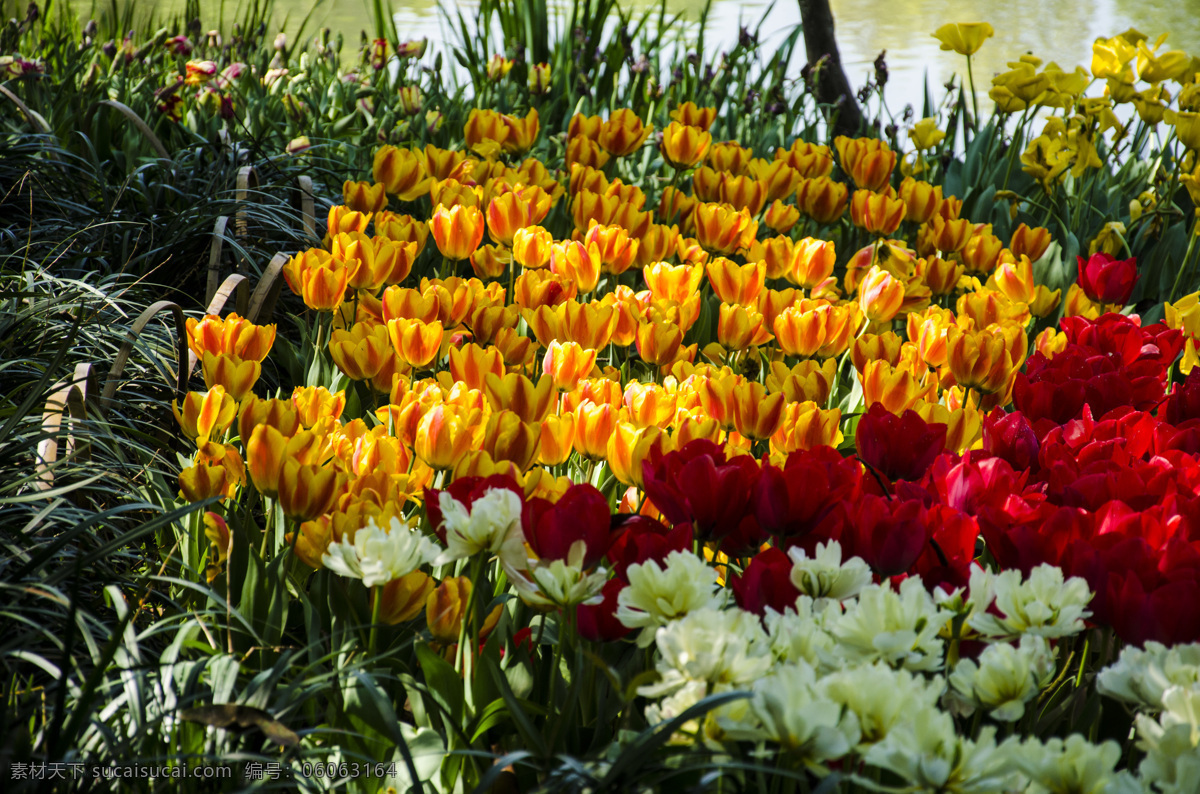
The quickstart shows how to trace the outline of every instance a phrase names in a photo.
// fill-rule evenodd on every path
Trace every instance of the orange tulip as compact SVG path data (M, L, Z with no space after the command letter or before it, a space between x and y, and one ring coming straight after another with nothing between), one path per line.
M1013 233L1009 247L1014 255L1018 257L1025 255L1033 262L1038 261L1048 248L1051 241L1050 230L1040 227L1031 228L1022 222Z
M575 409L575 427L574 448L582 456L594 461L604 459L607 453L609 439L613 434L618 418L618 412L609 404L597 404L586 400Z
M867 319L876 322L889 322L898 314L904 301L905 291L904 284L890 273L874 264L858 287L859 297L859 305Z
M612 113L609 120L602 123L596 136L596 142L608 153L615 156L622 156L632 153L643 144L653 130L652 126L645 125L632 110L621 108Z
M301 428L299 414L292 400L269 399L265 400L250 395L242 401L238 417L238 429L243 445L247 443L255 427L260 424L267 424L273 427L286 437L294 436Z
M386 185L377 182L373 184L369 182L346 180L343 184L343 204L354 211L369 214L385 210L387 205Z
M767 395L764 385L751 381L746 381L732 389L733 422L738 433L751 440L765 440L775 433L780 426L784 417L785 397L780 393Z
M682 191L670 186L663 189L657 210L658 218L665 224L677 223L691 215L698 198L688 195Z
M537 225L544 218L549 209L549 196L539 189L542 198L535 197L531 200L522 194L515 191L503 193L492 199L487 208L487 228L488 234L494 242L509 246L513 244L514 236L517 230Z
M933 217L929 225L933 241L937 250L946 253L950 253L960 251L965 248L971 238L975 226L968 219L956 220L947 220L938 215Z
M901 183L898 193L899 197L906 203L906 220L918 223L925 223L933 217L942 202L942 186L934 186L926 182L919 182L910 177L906 177Z
M723 303L719 307L717 338L721 345L731 350L743 350L749 347L764 345L773 338L766 325L764 317L754 309L748 309L740 305Z
M275 498L278 494L280 476L286 457L287 438L275 428L267 424L256 425L245 445L247 457L246 462L252 481L261 494L269 498Z
M496 461L511 461L522 471L528 469L535 461L539 452L539 443L541 432L540 423L525 423L514 411L499 411L491 414L485 427L481 447L485 451Z
M773 453L786 455L799 450L808 451L820 446L836 447L843 441L843 435L840 430L841 411L837 408L826 410L820 408L817 402L806 401L802 402L791 402L786 405L779 427L771 438L771 449Z
M382 296L381 311L384 323L396 319L404 319L419 320L423 322L432 322L439 317L440 303L433 294L426 295L414 288L402 288L394 286L385 289Z
M974 389L984 394L992 394L1004 389L1015 367L1003 334L989 328L976 331L965 331L953 326L946 332L947 362L958 384L965 388Z
M884 236L894 233L903 220L907 210L905 202L897 196L881 193L873 193L866 190L857 190L853 195L850 208L852 223L873 234Z
M556 389L564 392L574 390L580 379L588 376L594 367L597 354L596 350L586 350L574 342L560 343L554 340L548 347L543 362L543 374L550 377Z
M550 232L539 226L527 226L516 230L513 235L512 244L512 253L514 260L524 268L532 270L546 267L550 260L550 248L554 241Z
M885 360L868 361L860 378L865 402L868 407L878 402L891 412L898 415L914 407L917 401L936 395L936 381L924 386L908 367L903 365L894 367Z
M796 190L804 177L801 173L789 165L786 160L778 159L772 161L756 159L749 164L749 172L757 181L763 185L766 192L766 201L772 202L790 197Z
M484 232L484 221L483 214L478 208L459 205L448 209L441 206L437 207L429 221L430 229L439 250L446 259L460 261L466 259L480 246Z
M940 296L949 294L954 291L959 279L965 274L965 267L959 262L952 260L944 260L934 254L920 261L922 264L919 270L931 291L932 295Z
M550 248L550 260L549 265L551 272L568 279L577 285L579 291L585 293L591 292L598 284L602 263L600 249L596 244L573 241L553 243Z
M584 136L569 137L565 153L565 163L568 168L577 165L596 169L603 168L611 157L596 141Z
M661 455L670 452L674 447L671 437L659 427L651 426L639 428L628 422L618 422L608 440L606 453L606 457L615 479L623 484L641 488L643 480L643 462L657 454Z
M727 204L739 211L746 210L753 216L757 216L768 201L767 185L751 176L734 176L721 173L718 185L717 194L717 201Z
M630 421L637 427L657 426L662 427L671 419L675 412L676 402L674 395L658 384L633 381L626 386L621 400L628 413Z
M330 353L336 366L351 380L367 380L377 375L391 357L393 352L388 338L387 329L383 326L357 323L349 330L336 329L332 331L329 346Z
M192 503L215 497L225 500L233 496L239 484L229 468L218 463L206 462L194 464L183 469L177 477L181 496L185 501Z
M584 236L584 244L588 246L595 244L599 250L602 272L617 275L624 273L636 262L640 243L636 238L632 238L623 227L615 225L603 226L594 223Z
M687 101L670 112L669 115L672 120L681 124L690 126L705 130L710 128L717 115L717 109L713 107L699 107L691 101Z
M516 278L513 293L513 303L525 309L535 308L544 305L556 305L576 296L578 288L573 280L546 270L533 270L525 272Z
M399 196L402 201L411 202L428 192L432 183L425 166L424 157L406 149L385 145L376 151L373 160L373 181L384 184L388 194Z
M411 368L421 368L428 365L437 358L443 339L443 326L441 321L426 323L419 320L401 319L395 319L387 321L387 330L390 341L398 356Z
M719 300L726 303L750 306L755 302L764 287L766 274L766 262L756 262L741 266L724 257L717 257L708 263L707 270L710 283Z
M644 268L654 263L659 262L672 255L677 247L679 232L677 227L654 224L649 224L641 235L637 237L639 244L636 264Z
M843 184L833 181L825 175L803 180L797 188L796 203L801 212L821 224L828 224L840 218L845 210L849 196L848 188Z
M531 108L523 118L506 114L501 117L501 121L508 129L508 135L502 142L503 149L510 154L521 154L528 151L533 145L536 140L540 130L540 122L537 108Z
M364 233L371 221L373 214L355 211L343 205L333 205L327 215L327 228L323 243L327 246L334 236L340 233L357 232Z
M805 238L795 243L787 271L784 275L790 282L806 289L811 289L831 276L836 260L835 246L833 242L812 238Z
M539 439L539 452L538 459L541 464L547 466L558 465L566 461L573 449L575 430L575 415L571 413L565 413L561 415L548 415L541 421Z
M719 423L722 429L729 431L735 429L733 398L733 390L745 378L728 376L698 378L695 383L694 389L704 413Z
M677 169L686 169L694 166L704 159L712 143L712 135L704 128L682 124L677 121L671 121L663 131L663 136L660 145L660 151L667 162Z
M827 401L837 375L837 359L830 358L823 361L810 359L801 361L790 369L782 362L772 362L765 384L769 392L783 394L788 403L813 401L823 404Z
M787 234L800 219L800 212L793 204L784 204L781 200L775 199L768 209L764 218L764 222L767 227L781 234Z
M780 348L786 355L799 356L805 358L815 356L827 340L827 326L833 314L833 307L827 304L811 306L791 306L780 313L772 326Z
M454 381L464 383L468 389L481 390L488 374L503 376L505 372L504 362L500 351L493 347L481 347L475 344L468 344L460 348L453 346L449 348L449 372Z
M333 501L339 486L338 475L334 469L302 464L292 458L283 462L278 482L278 499L284 514L289 517L301 521L310 520L328 511Z
M502 146L510 134L510 128L504 121L502 114L490 109L481 109L475 108L470 111L464 127L464 143L468 149L477 149L488 142Z
M695 208L693 214L697 240L707 252L720 254L733 254L738 248L747 247L754 240L757 230L757 223L746 209L736 210L730 205L711 203L698 203Z
M943 367L946 363L946 333L955 322L954 311L932 306L920 313L910 313L907 318L907 331L909 340L917 346L918 355L929 366L936 369Z
M475 444L475 431L480 418L478 411L457 410L450 406L438 404L434 406L422 416L415 435L413 451L432 470L450 470Z
M415 259L424 250L429 234L429 228L427 224L408 215L403 215L387 212L382 212L375 216L375 233L382 238L403 243L416 243L417 247L411 258Z
M213 435L221 436L228 430L236 415L238 406L236 401L222 386L218 385L205 393L190 392L186 395L181 406L176 401L172 400L172 409L175 417L186 435L199 447L209 442Z
M233 312L222 319L216 315L207 315L199 321L189 317L186 322L186 332L189 349L199 358L204 352L230 354L245 360L263 361L270 351L276 336L276 324L257 326Z
M296 387L293 391L292 402L296 409L299 420L303 428L308 429L313 428L326 419L338 419L341 415L346 403L345 391L331 393L324 387Z
M249 393L261 374L262 366L257 360L244 360L229 354L213 354L205 351L201 360L203 376L207 388L211 390L219 386L237 402Z
M735 174L745 173L753 156L753 150L743 147L735 141L728 141L715 144L710 148L706 164L712 169Z
M306 270L301 274L300 293L305 305L316 311L332 311L338 308L342 303L348 283L349 271L345 263L339 260L331 258Z
M871 191L879 191L888 184L896 162L896 155L884 141L877 139L858 138L854 139L843 136L839 136L833 141L844 171L849 174L860 189Z
M775 159L784 161L792 168L799 172L803 178L808 179L827 177L832 171L834 163L831 149L827 146L809 143L797 138L789 149L776 148Z
M643 267L643 277L647 287L655 299L683 302L695 294L704 276L705 270L702 266L688 264L673 266L665 262L659 262Z
M455 179L452 178L433 182L430 191L431 206L449 209L458 206L465 206L478 208L483 202L480 188L471 184L464 184Z
M394 626L412 620L427 608L428 600L436 588L436 582L427 574L421 571L415 571L404 576L390 581L381 588L371 588L369 595L371 607L374 611L374 599L381 598L378 613L381 622Z
M982 275L986 275L996 268L1003 246L1002 241L990 232L990 225L974 233L960 253L960 257L968 273Z
M675 360L682 344L683 333L678 325L658 322L645 322L639 324L635 339L639 356L648 363L663 366Z
M426 622L435 640L448 644L458 643L467 606L471 599L473 585L467 576L445 578L428 597L426 603ZM483 626L479 628L479 638L471 637L467 640L473 643L482 641L491 631L499 620L504 605L498 605L486 617Z
M542 422L554 407L556 395L553 378L543 376L536 385L527 377L519 373L510 373L499 377L494 373L485 373L483 392L489 404L495 411L508 410L517 414L523 422Z
M512 263L511 252L502 246L494 245L483 245L471 255L470 260L472 271L477 278L490 280L499 278L510 269Z
M883 360L895 367L900 361L902 340L900 336L891 331L881 334L864 334L853 342L850 350L851 360L855 368L860 374L864 372L867 362L874 360Z

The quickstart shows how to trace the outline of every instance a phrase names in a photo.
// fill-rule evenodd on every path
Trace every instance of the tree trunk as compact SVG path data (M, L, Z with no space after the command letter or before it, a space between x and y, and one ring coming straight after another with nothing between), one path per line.
M813 69L824 58L816 73L816 79L812 82L814 94L818 102L832 106L832 132L837 135L859 135L865 122L841 63L835 35L833 17L828 0L798 0L809 69Z

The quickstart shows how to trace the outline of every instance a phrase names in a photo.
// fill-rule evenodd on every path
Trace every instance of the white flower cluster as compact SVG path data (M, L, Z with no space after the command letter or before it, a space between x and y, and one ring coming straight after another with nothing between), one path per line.
M929 594L919 577L874 585L861 559L844 560L838 543L819 545L813 557L793 549L791 580L803 594L782 614L768 609L764 618L720 602L714 571L694 554L674 552L663 562L630 567L629 586L620 593L618 618L655 643L657 681L639 688L639 694L652 700L645 713L652 725L668 721L715 694L745 692L748 698L723 703L677 728L673 742L703 742L716 749L727 741L764 742L804 764L821 764L853 756L864 770L904 782L897 790L981 794L994 792L1119 794L1200 792L1200 645L1169 649L1150 643L1144 651L1129 650L1100 677L1101 691L1158 714L1138 718L1139 745L1148 753L1138 776L1119 769L1122 749L1114 742L1093 743L1079 735L1043 740L1017 735L998 743L994 725L984 725L972 739L954 719L981 710L994 722L1029 721L1033 703L1060 675L1057 640L1083 630L1091 593L1081 578L1065 578L1060 569L1041 565L1024 578L1016 571L995 575L976 568L967 592ZM957 659L957 639L963 635L984 641L985 649L974 658Z
M1157 642L1147 642L1143 649L1125 648L1116 663L1098 674L1098 688L1102 693L1132 705L1139 710L1135 723L1138 739L1137 746L1146 754L1139 767L1139 775L1147 791L1175 794L1200 791L1200 644L1179 645L1169 648Z

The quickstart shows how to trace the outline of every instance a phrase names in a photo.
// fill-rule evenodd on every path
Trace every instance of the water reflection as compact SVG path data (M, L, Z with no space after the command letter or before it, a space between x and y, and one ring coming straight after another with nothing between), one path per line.
M983 108L992 75L1007 70L1006 63L1026 51L1067 68L1090 63L1092 40L1135 27L1152 38L1169 30L1169 47L1200 55L1200 0L1149 3L1144 0L947 0L935 3L924 0L831 0L842 54L851 82L860 86L871 73L873 59L885 49L891 76L887 91L889 106L897 111L909 102L920 112L926 76L936 99L942 94L941 85L966 67L963 57L941 50L929 33L942 24L952 21L990 21L997 33L976 55L975 74ZM707 36L713 48L729 49L736 42L739 24L753 26L771 9L762 28L766 45L778 43L800 22L797 0L778 0L773 7L769 0L714 0ZM308 34L323 26L343 32L348 45L354 46L361 30L374 29L368 0L322 0L314 6L313 0L275 0L276 11L286 30L293 35L311 9ZM393 0L396 22L401 38L429 37L433 43L445 39L447 33L436 0ZM137 0L137 13L182 14L185 0ZM222 4L225 20L231 20L237 5L219 0L202 0L202 6L214 8L206 24L216 24ZM705 0L668 0L670 12L685 12L695 19ZM477 4L448 0L447 6L469 18ZM74 0L85 16L93 3ZM635 0L627 5L644 7L650 0ZM108 0L94 5L105 8Z

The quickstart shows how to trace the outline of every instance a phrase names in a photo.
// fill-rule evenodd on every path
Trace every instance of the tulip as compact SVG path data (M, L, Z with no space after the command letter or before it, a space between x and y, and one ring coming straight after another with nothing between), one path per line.
M990 232L984 231L972 235L965 246L961 249L960 258L965 266L968 273L982 275L990 274L997 266L1003 247L1002 241Z
M705 270L702 266L685 264L672 266L665 262L658 262L643 267L643 277L647 287L655 298L679 302L683 302L695 294L705 274Z
M725 347L732 350L743 350L750 347L764 345L773 338L766 326L764 317L756 310L722 302L719 309L717 336L718 342Z
M223 435L231 425L238 409L237 401L219 385L205 393L190 392L185 396L182 407L176 401L172 401L172 409L175 417L186 435L199 447L204 446L215 435Z
M787 402L779 426L771 438L771 452L784 455L799 451L807 451L822 447L835 447L843 441L843 435L840 429L841 410L837 408L826 410L820 408L817 402L809 400ZM825 403L824 397L820 402Z
M760 214L768 199L767 185L751 176L733 176L726 174L720 174L718 179L716 201L729 205L737 211L746 210L754 217Z
M556 395L553 378L543 376L536 385L522 374L513 372L500 377L493 373L487 373L484 377L484 396L494 411L509 410L515 412L523 422L542 422L553 408Z
M937 118L928 117L922 119L915 123L909 133L909 139L918 151L925 151L938 145L945 138L946 133L937 128Z
M549 63L542 62L533 64L529 67L527 80L530 93L536 95L543 95L549 92L551 85L551 68Z
M332 311L338 308L342 303L349 280L349 271L345 263L336 259L329 259L312 267L300 274L300 294L306 306L317 311Z
M743 147L736 141L728 141L715 144L710 148L706 164L712 169L735 174L744 174L754 153L751 149Z
M618 412L609 404L597 404L586 400L575 409L575 427L574 448L581 455L593 461L603 460L607 454L608 442L614 431L618 418Z
M992 394L1004 389L1015 366L1007 346L1004 335L989 329L978 331L965 331L953 326L947 332L947 362L958 384L969 389L975 389L984 394Z
M962 55L971 56L978 51L986 39L994 36L994 30L990 24L985 22L975 22L971 23L949 23L938 28L932 35L941 42L940 49L948 51L954 51Z
M385 210L387 206L386 186L381 183L358 182L347 179L343 184L343 204L350 209L368 215Z
M832 275L836 259L834 242L810 238L804 238L794 244L786 278L792 283L800 287L811 290Z
M478 411L458 411L447 405L436 405L423 415L418 426L413 449L415 454L427 465L436 470L451 470L475 444L475 432L478 420Z
M675 360L682 344L683 333L678 325L669 323L648 322L639 324L636 334L636 345L640 357L648 363L663 366Z
M843 136L837 136L834 141L844 171L851 176L858 188L873 192L882 190L889 182L896 162L896 155L884 141L878 139L858 138L853 139Z
M533 145L536 140L540 130L539 114L536 108L530 108L525 117L522 118L506 114L501 117L501 121L508 129L508 134L501 143L505 152L517 155L527 152Z
M1050 233L1047 229L1040 227L1031 228L1022 222L1013 233L1009 246L1014 256L1019 257L1023 255L1028 257L1033 262L1038 261L1049 246L1051 239Z
M923 386L920 379L905 365L894 367L886 361L876 360L867 362L861 377L864 401L869 406L880 402L888 411L897 414L914 407L917 401L936 393L936 382L930 382L927 386Z
M458 643L473 589L472 581L466 576L460 577L447 577L428 596L425 604L426 620L429 629L435 640L449 644ZM486 617L482 626L478 628L479 633L478 637L468 637L469 642L481 641L492 631L499 620L504 605L497 605Z
M771 437L781 425L785 406L784 395L780 393L768 395L764 386L756 382L748 381L734 387L732 391L732 405L734 426L741 435L752 440L765 440Z
M712 143L712 136L704 128L683 124L673 120L663 131L660 151L667 162L677 169L683 170L694 166L704 159Z
M223 319L216 315L207 315L199 321L189 317L186 322L186 332L189 349L199 358L206 352L217 354L224 353L233 355L244 360L264 361L272 346L276 335L276 325L256 325L234 313L230 313Z
M484 245L477 249L470 257L471 269L477 278L490 280L497 279L510 269L512 261L510 251L502 246Z
M901 337L890 330L882 334L865 334L855 340L850 349L851 360L856 370L861 374L865 369L867 362L874 360L884 360L894 367L900 362L902 342Z
M580 379L587 377L594 367L597 354L596 349L586 350L576 343L572 342L560 343L554 340L548 347L543 362L543 374L551 378L555 388L559 391L566 392L574 390Z
M1078 274L1077 283L1089 300L1100 303L1123 306L1128 303L1139 276L1137 269L1136 259L1118 260L1106 253L1095 253L1086 260L1082 256L1078 257Z
M796 602L801 593L791 581L793 562L786 552L776 547L768 547L753 557L742 575L733 577L730 582L737 605L742 609L764 617L768 608L782 615L788 608L795 609Z
M576 285L579 291L586 293L591 292L598 285L602 262L599 247L594 243L569 241L560 243L553 243L550 247L549 267L552 272L567 279Z
M848 188L843 184L833 181L825 175L803 180L797 188L796 205L806 215L821 224L829 224L840 218L845 210L849 196Z
M776 198L768 209L764 218L764 222L767 227L781 234L787 234L796 224L800 218L800 211L793 204L786 204Z
M899 313L903 303L905 294L905 285L887 271L874 264L859 286L859 305L867 319L874 322L889 322Z
M369 325L357 322L349 331L338 329L332 331L329 344L330 353L336 366L351 380L367 380L376 376L388 362L393 354L386 327L379 325Z
M596 135L596 141L605 151L614 156L624 156L640 148L653 130L652 126L645 125L632 110L621 108L612 113L608 121L602 122Z
M891 480L918 481L946 446L946 424L928 424L914 410L908 410L897 416L891 413L880 403L875 403L859 421L855 436L858 457L871 467Z
M454 381L464 383L468 389L483 390L487 375L493 374L500 378L506 373L501 352L493 347L481 347L475 344L469 344L462 347L449 347L449 372Z
M690 100L670 111L669 116L674 122L708 131L717 115L717 109L713 107L699 107Z
M554 242L551 234L546 230L538 226L528 226L516 230L513 235L512 246L512 254L515 261L523 267L530 270L544 268L549 264L551 246Z
M481 448L489 454L494 461L512 461L522 472L533 464L538 454L541 429L539 423L526 423L513 411L499 411L491 414L485 427Z
M968 219L954 220L947 220L939 215L933 218L929 227L933 236L933 241L937 250L947 253L955 252L963 250L971 239L974 226Z
M749 174L764 187L767 202L773 202L790 197L796 190L804 176L784 159L778 159L771 161L757 159L750 162Z
M906 214L906 204L901 198L883 193L873 193L866 190L857 190L851 199L851 219L854 225L861 227L870 233L885 236L895 232Z
M261 494L269 498L274 498L278 495L279 481L285 458L285 451L288 439L278 430L268 424L262 424L255 426L249 438L245 443L247 456L246 462L252 481Z
M415 288L402 288L394 286L384 290L382 297L381 312L384 323L398 319L415 320L428 323L438 319L440 306L434 295L425 295Z
M765 262L756 262L740 266L725 257L717 257L708 263L707 272L711 286L718 299L724 303L746 306L752 305L764 287L766 274Z
M407 215L400 215L388 212L381 212L375 216L375 233L382 238L403 243L416 243L416 249L412 256L413 260L423 251L429 234L429 228L427 224Z
M801 361L789 369L783 362L772 362L765 380L765 384L769 392L783 392L788 403L812 401L826 403L837 374L837 362L834 358L820 361L810 359Z
M193 465L183 469L178 476L178 481L181 497L189 503L193 503L215 497L227 500L233 496L239 483L229 467L216 463L206 462Z
M565 413L560 416L554 415L547 416L541 421L538 445L538 462L545 466L559 465L568 459L573 449L575 433L575 415L571 413Z
M583 136L568 137L564 160L568 168L578 165L596 169L603 168L610 158L609 154L593 139Z
M930 533L927 510L919 500L893 500L872 494L865 494L857 503L847 532L842 535L843 555L861 557L878 577L894 576L907 572L928 544Z
M288 459L283 462L277 486L279 503L285 515L300 522L310 520L328 511L333 501L340 484L338 474L335 470L311 465L305 465L294 459Z
M1187 149L1194 151L1200 151L1200 112L1167 110L1164 115L1164 119L1168 124L1172 125L1179 140Z
M389 339L398 356L411 368L421 368L430 364L438 356L443 338L443 324L439 321L428 323L417 320L399 318L387 321L387 331Z
M201 360L203 376L206 386L210 391L219 386L234 400L239 401L249 393L261 374L262 366L257 360L244 360L229 354L213 354L205 351Z
M615 275L619 275L629 269L636 261L640 244L637 239L631 238L627 230L618 225L602 226L596 223L588 229L583 241L586 246L596 245L600 254L602 272Z
M413 201L427 193L432 182L426 170L423 158L410 150L384 145L377 150L373 159L373 182L384 184L388 194L396 195L403 201Z
M745 247L754 239L757 229L757 222L753 220L751 213L746 208L739 211L728 205L711 203L698 203L693 214L697 239L703 248L711 253L728 255L734 253L738 248Z
M548 196L538 188L542 198L535 198L531 201L515 191L503 193L492 199L487 208L487 233L494 242L507 246L512 246L517 230L536 225L544 218L549 209L550 202Z
M925 223L933 217L942 201L942 186L934 186L925 182L919 182L907 176L901 183L898 193L899 197L906 202L906 220L918 223Z
M441 254L448 259L459 261L466 259L480 246L484 232L484 215L478 208L460 205L448 209L442 206L437 207L429 221L430 231Z

